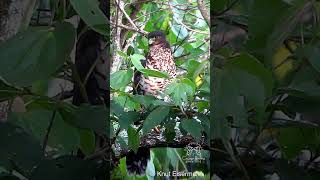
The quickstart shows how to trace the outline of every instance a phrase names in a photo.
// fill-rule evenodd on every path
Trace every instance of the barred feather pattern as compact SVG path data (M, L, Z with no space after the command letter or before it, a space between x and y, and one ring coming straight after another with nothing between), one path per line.
M148 77L141 75L141 78L139 84L141 89L144 93L145 94L150 94L154 96L159 98L158 96L164 91L167 85L171 83L171 82L176 76L176 68L173 57L171 49L164 44L161 44L150 47L149 54L147 55L146 66L145 68L159 71L166 72L168 73L170 77L168 79L155 77Z

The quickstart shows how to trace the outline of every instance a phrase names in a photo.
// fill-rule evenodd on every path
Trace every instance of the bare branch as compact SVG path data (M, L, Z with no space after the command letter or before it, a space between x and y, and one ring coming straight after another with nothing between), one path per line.
M149 33L143 30L136 29L122 24L117 24L113 22L110 22L110 26L111 25L114 27L119 27L127 30L132 31L139 33L143 35L147 35Z
M140 30L135 24L126 12L125 13L124 6L120 6L117 0L115 1L120 11L122 12L129 22L135 29Z

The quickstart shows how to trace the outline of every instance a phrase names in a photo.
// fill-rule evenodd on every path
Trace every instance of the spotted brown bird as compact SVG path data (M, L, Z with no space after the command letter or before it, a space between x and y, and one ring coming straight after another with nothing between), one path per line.
M134 87L136 87L136 93L145 95L149 94L154 96L160 98L167 85L176 77L176 68L173 57L169 42L166 39L165 34L161 31L154 31L148 34L149 46L149 51L146 57L146 59L142 64L144 68L168 73L169 77L168 79L156 77L150 77L152 76L146 77L141 72L137 72L134 77Z
M166 87L176 76L176 68L173 57L169 42L166 39L165 34L161 31L154 31L148 34L149 51L146 57L146 60L142 61L142 65L147 69L155 70L168 73L169 78L161 78L157 77L145 76L140 72L137 71L134 76L134 94L152 95L158 98L163 98L162 94ZM126 157L126 161L127 167L129 174L136 174L143 175L145 172L148 160L150 159L150 149L145 147L139 147L136 155L133 151L129 152Z

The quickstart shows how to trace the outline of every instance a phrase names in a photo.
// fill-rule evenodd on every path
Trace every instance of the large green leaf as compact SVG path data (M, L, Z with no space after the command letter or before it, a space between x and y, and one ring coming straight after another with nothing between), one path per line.
M320 55L320 48L313 46L309 45L309 46L304 47L304 54L307 58L308 60L315 70L317 70L320 74L320 63L319 59Z
M202 134L201 131L202 133L202 128L201 123L194 119L184 119L181 123L181 127L191 134L196 140L197 141L199 141L201 138Z
M123 107L122 108L119 104L112 102L111 105L111 112L115 114L118 118L119 124L120 124L120 128L124 129L128 129L131 123L135 122L135 121L139 120L139 113L134 111L132 111L126 112Z
M136 95L134 96L133 97L133 98L135 101L141 103L139 104L146 106L144 107L148 107L153 104L156 99L154 96L148 95Z
M244 109L238 101L238 94L237 90L233 86L232 81L230 82L229 76L227 76L226 72L220 69L213 69L213 92L214 96L212 96L213 112L214 116L211 116L211 122L212 130L211 135L212 139L221 139L225 141L228 141L231 135L231 129L228 122L226 118L228 116L234 116L234 119L239 122L243 122L244 120L242 116L240 116L244 114Z
M181 106L183 102L187 102L188 100L188 98L192 97L195 93L195 89L196 87L194 83L190 80L186 78L184 78L176 81L168 85L167 90L166 88L166 93L170 95L170 96L173 100L175 104Z
M266 106L265 102L267 98L271 96L273 87L273 82L271 73L260 63L256 59L249 55L245 54L240 55L230 59L226 64L221 73L216 77L221 79L218 81L221 85L216 85L217 87L216 97L218 102L213 102L215 103L221 117L233 116L235 125L242 126L246 126L247 124L246 120L247 116L245 111L254 110L257 114L255 122L261 123L265 120L264 113Z
M130 56L131 60L131 61L136 69L139 70L144 69L144 68L141 63L141 59L142 60L146 58L142 55L138 54L134 54Z
M74 150L78 147L80 143L78 131L67 123L63 121L59 113L56 113L53 122L48 139L48 146L55 150L50 153L54 154L61 153L67 153ZM43 142L46 135L48 127L50 123L53 113L52 111L48 110L35 109L26 113L22 113L16 114L12 113L9 117L11 121L23 127L26 131L31 132L33 136L37 138L38 141Z
M165 106L160 106L154 110L148 115L143 124L143 128L142 129L144 133L146 133L153 128L158 125L164 120L165 120L168 114L169 114L170 108Z
M126 70L121 70L116 72L112 74L111 75L110 82L110 86L114 89L119 89L124 87L129 84L133 76L133 71L130 69Z
M87 104L80 105L82 106L76 108L72 107L67 107L59 109L60 114L61 114L64 121L69 123L73 126L81 129L85 129L92 130L98 133L106 134L108 130L108 125L107 121L108 113L107 109L103 106L91 106Z
M263 82L265 91L265 96L271 96L273 89L273 80L272 73L266 68L265 68L263 64L259 62L256 58L248 54L244 53L231 59L227 62L227 66L230 66L241 69L245 71L254 76L255 76Z
M95 175L99 172L99 168L97 164L95 162L88 160L83 160L79 158L71 156L65 156L56 159L50 160L43 160L39 165L32 173L30 180L44 180L42 179L51 180L69 180L73 179L82 180L89 180L93 179Z
M318 78L320 77L316 70L310 66L301 66L304 68L302 68L295 74L293 79L289 86L282 88L281 89L290 94L294 96L295 96L308 99L319 99L320 97L320 87L318 83Z
M286 11L286 10L289 6L284 1L278 0L270 0L266 1L262 0L255 0L251 12L249 16L249 22L248 26L249 34L250 40L249 38L248 45L249 49L254 51L264 56L264 52L267 44L268 38L272 33L276 24L277 19L282 15L282 13Z
M285 128L281 128L277 140L281 148L282 153L283 153L285 158L290 159L295 157L300 154L303 149L308 148L312 148L316 149L319 147L320 143L320 138L319 134L320 132L319 128L299 127L287 127Z
M28 133L22 128L18 126L14 125L10 123L0 123L0 166L9 168L12 167L12 162L18 168L23 170L23 172L29 174L35 165L36 165L44 158L42 152L40 144L32 135Z
M138 131L131 126L129 126L128 131L128 146L136 153L137 153L140 143L140 137Z
M86 24L99 33L103 34L104 35L108 35L108 31L107 18L104 14L100 9L99 6L99 2L96 0L70 0L70 2L81 18L82 19L84 20Z
M269 37L267 43L267 56L268 54L270 59L271 58L272 52L280 46L283 42L295 28L300 21L301 21L302 17L306 12L311 10L312 3L306 0L298 0L300 1L295 1L293 2L291 7L282 12L280 17L277 18L276 21L275 27L272 33Z
M124 108L129 111L138 110L141 108L140 104L133 99L132 95L127 93L122 93L122 92L118 94L118 96L113 97L113 100L118 104Z
M80 142L80 148L81 150L85 155L89 155L93 153L95 149L96 145L95 139L95 135L93 131L92 130L80 129L79 128Z
M47 79L52 75L61 67L69 56L73 47L75 40L75 29L71 24L67 23L57 24L57 27L32 27L23 32L19 33L9 40L0 44L0 75L9 83L20 86L30 86L34 81Z

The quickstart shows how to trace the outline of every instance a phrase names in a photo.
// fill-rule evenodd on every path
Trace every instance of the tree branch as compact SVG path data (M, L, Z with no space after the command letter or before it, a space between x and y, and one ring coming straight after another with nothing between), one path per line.
M117 24L113 22L109 22L111 26L112 25L114 27L119 27L127 30L132 31L139 33L143 35L147 35L149 33L143 30L136 29L122 24Z
M208 10L205 5L205 4L204 0L197 0L198 6L198 8L200 11L207 24L210 26L210 18Z

